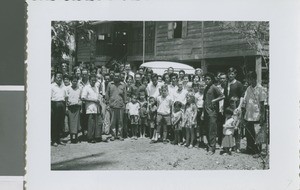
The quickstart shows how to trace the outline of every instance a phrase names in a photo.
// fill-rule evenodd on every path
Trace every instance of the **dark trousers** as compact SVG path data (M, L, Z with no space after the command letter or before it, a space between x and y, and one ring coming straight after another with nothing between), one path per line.
M126 138L129 136L130 121L128 118L128 114L124 112L123 117L123 137Z
M221 146L223 137L223 124L225 123L225 119L224 115L222 115L219 111L218 115L217 124L217 135L218 139L217 143Z
M122 108L111 108L111 132L114 137L123 137L123 123L124 109Z
M201 120L201 116L203 112L203 108L198 108L197 115L197 124L199 131L199 135L200 137L204 135L206 135L206 133L207 133L205 129L203 120Z
M246 121L246 124L245 129L246 127L245 133L247 141L247 145L246 150L254 154L256 153L260 153L259 152L258 146L255 143L255 139L256 135L254 127L255 122L251 121Z
M177 144L181 142L181 130L179 129L175 129L175 135L174 144Z
M88 128L87 139L88 141L95 140L101 140L102 134L102 127L100 121L101 119L99 114L87 114L88 122Z
M132 136L138 136L138 125L136 124L131 124L132 134Z
M84 131L87 131L88 129L88 117L86 113L86 109L85 104L84 102L82 105L82 113L80 115L80 120L82 132L84 133ZM83 134L85 135L87 134Z
M186 128L186 146L193 145L194 145L195 137L194 128Z
M51 142L54 143L60 143L60 134L62 131L64 127L65 112L66 110L65 102L64 101L60 101L54 102L56 101L51 101Z
M205 113L205 122L207 127L207 131L208 145L209 150L214 152L215 150L216 145L217 129L217 113L213 114L213 113L211 114Z

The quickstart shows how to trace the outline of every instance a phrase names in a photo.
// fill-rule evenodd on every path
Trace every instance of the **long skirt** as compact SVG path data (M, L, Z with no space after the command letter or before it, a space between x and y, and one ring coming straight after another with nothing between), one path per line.
M234 140L233 135L225 135L222 141L222 146L225 148L230 148L235 146L235 138Z
M76 134L81 130L80 121L80 109L81 109L80 105L72 105L74 106L69 106L68 109L69 127L70 134Z

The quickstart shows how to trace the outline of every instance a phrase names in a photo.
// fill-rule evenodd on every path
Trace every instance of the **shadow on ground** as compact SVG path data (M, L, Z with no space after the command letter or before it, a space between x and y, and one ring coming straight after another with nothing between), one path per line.
M101 156L105 154L102 151L102 153L87 155L88 156L79 157L54 163L51 164L51 170L89 170L97 168L100 169L105 166L113 165L118 162L115 161L101 160Z

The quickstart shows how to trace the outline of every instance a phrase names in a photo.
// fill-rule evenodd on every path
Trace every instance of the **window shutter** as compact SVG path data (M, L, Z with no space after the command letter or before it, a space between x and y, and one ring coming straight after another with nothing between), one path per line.
M173 28L174 23L173 22L169 22L171 23L168 23L168 39L173 39L174 37L174 26Z
M182 24L182 38L184 38L188 35L187 31L188 33L188 23L187 25L188 22L187 21L183 21Z

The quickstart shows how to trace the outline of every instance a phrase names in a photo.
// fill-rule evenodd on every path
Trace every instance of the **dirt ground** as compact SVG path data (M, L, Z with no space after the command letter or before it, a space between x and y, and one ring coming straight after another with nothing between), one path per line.
M92 144L86 142L82 142L77 144L66 144L66 146L51 147L51 169L54 170L248 170L263 169L263 162L261 158L254 158L250 155L239 153L232 153L232 155L220 155L220 149L217 149L215 155L208 155L204 149L200 148L195 148L189 149L182 146L161 143L149 144L150 140L146 138L139 138L138 140L126 139L123 141L111 141L107 143L103 142ZM243 139L242 148L246 145Z

